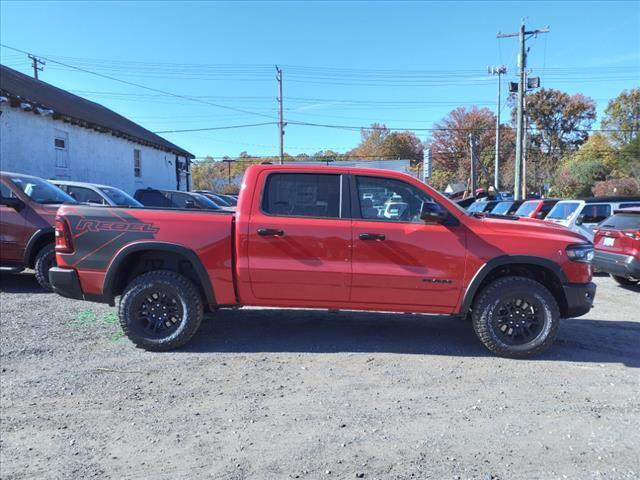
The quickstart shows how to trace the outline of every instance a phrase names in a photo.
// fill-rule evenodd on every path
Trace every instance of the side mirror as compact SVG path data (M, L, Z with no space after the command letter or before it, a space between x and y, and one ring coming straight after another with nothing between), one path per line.
M428 202L423 202L421 208L420 218L427 223L442 223L446 219L448 215L446 211L436 203Z
M0 204L14 209L17 211L21 210L24 206L24 204L20 199L13 197L0 197Z
M576 225L582 225L584 222L584 218L585 218L584 214L582 214L578 216L575 222Z

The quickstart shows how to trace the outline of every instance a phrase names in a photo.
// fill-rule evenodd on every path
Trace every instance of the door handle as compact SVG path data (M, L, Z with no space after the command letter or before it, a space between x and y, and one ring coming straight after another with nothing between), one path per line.
M386 238L384 234L368 233L363 233L358 236L362 240L385 240L385 237Z
M262 236L281 236L285 235L283 230L275 229L266 229L262 228L257 230L257 233Z

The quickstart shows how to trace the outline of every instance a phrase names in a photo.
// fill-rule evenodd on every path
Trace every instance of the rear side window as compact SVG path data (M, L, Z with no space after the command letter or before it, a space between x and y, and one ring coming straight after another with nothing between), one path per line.
M179 208L186 208L188 201L195 205L196 203L195 199L190 196L190 195L182 193L172 193L171 198L173 206Z
M102 197L97 193L90 189L82 187L68 185L67 189L67 193L73 197L77 201L81 203L87 203L98 204L102 205L106 203Z
M604 221L602 225L599 226L602 228L609 228L619 230L640 230L640 214L624 213L617 213Z
M171 207L172 205L170 200L164 195L160 192L155 190L150 190L148 191L142 190L137 192L136 197L143 205L148 206Z
M534 202L526 202L521 205L515 213L515 215L520 216L524 216L528 217L529 216L534 212L538 205L538 202L532 201Z
M513 202L499 202L495 207L490 213L504 215L508 213L513 204Z
M262 210L269 215L340 218L340 175L322 174L277 173L269 175L265 185L262 201Z
M606 204L602 204L598 205L585 205L581 212L582 218L583 223L598 223L605 219L611 215L611 206Z
M15 196L11 190L4 183L0 182L0 196L4 198L10 198Z

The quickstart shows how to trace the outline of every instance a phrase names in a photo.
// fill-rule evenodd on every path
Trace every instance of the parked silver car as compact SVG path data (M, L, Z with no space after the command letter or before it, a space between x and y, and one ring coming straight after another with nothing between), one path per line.
M640 206L640 197L594 197L592 198L577 200L562 200L555 204L545 219L545 221L551 222L562 225L572 230L585 236L588 240L593 241L594 233L594 227L612 214L614 210L627 207Z
M136 207L142 207L143 205L125 192L115 187L91 183L52 179L48 181L64 191L80 203L87 203L95 205L125 206Z

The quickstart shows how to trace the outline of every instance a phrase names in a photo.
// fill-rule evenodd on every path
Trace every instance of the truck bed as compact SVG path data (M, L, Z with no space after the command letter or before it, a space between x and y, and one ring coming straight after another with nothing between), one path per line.
M178 250L183 247L194 252L199 258L214 287L217 304L232 304L236 302L232 273L234 216L233 212L190 209L97 207L77 205L63 205L57 213L68 223L71 232L74 251L69 253L58 253L58 262L60 267L71 267L77 270L83 292L102 296L106 273L123 254L144 248L154 247Z

